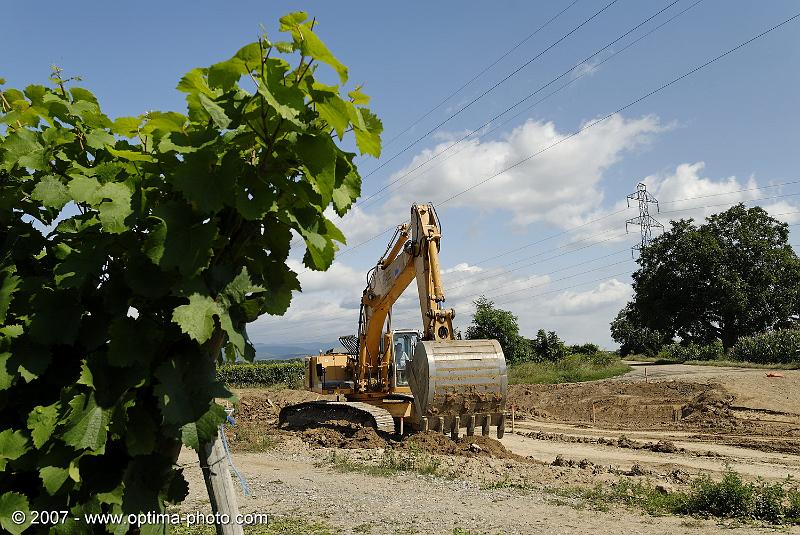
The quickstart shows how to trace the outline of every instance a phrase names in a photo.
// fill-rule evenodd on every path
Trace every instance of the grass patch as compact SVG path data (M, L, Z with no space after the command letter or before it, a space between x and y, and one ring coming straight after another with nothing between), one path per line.
M756 520L772 524L800 524L800 491L795 483L788 477L785 483L744 482L739 474L727 468L721 479L716 481L706 474L695 478L687 490L670 492L655 486L649 481L643 482L624 479L610 485L599 484L594 487L544 487L544 492L553 496L552 502L561 505L566 505L579 509L588 508L605 511L613 504L619 504L640 509L654 516L673 514L705 518L711 517L744 521ZM536 490L533 486L506 481L501 481L481 487L486 490L506 488L514 488L524 490Z
M339 454L334 451L325 459L336 470L342 472L356 472L379 477L387 477L401 473L414 473L439 477L451 477L452 475L441 470L441 463L437 458L420 452L412 443L408 451L399 453L391 450L386 450L377 464L354 460L345 455Z
M266 433L263 427L255 425L244 425L240 423L231 431L227 431L229 438L231 432L235 433L235 440L231 440L231 443L238 452L262 452L272 450L277 446L278 442L275 437Z
M758 363L747 361L727 360L723 359L707 360L687 360L674 358L660 357L650 357L639 355L629 355L624 359L630 361L651 363L655 365L680 364L706 366L734 367L743 368L791 370L800 369L800 362L780 363Z
M624 479L611 485L598 484L593 487L540 487L506 479L481 486L481 490L516 489L523 491L543 491L551 496L550 501L557 505L565 505L578 509L588 508L606 512L613 503L640 509L655 517L670 514L706 518L720 518L744 521L755 520L772 524L800 525L800 490L794 480L788 477L784 483L769 483L759 480L749 483L744 482L739 474L728 467L718 481L705 474L694 479L686 490L670 492L651 483Z
M628 364L624 363L613 353L599 353L594 355L572 354L556 362L528 362L511 366L508 372L509 382L513 384L549 384L592 381L610 378L624 374L632 369Z
M258 526L245 526L243 529L245 535L333 535L340 532L322 521L313 521L298 517L282 517L280 518L270 519L269 524ZM174 535L216 535L215 526L172 526L170 533Z

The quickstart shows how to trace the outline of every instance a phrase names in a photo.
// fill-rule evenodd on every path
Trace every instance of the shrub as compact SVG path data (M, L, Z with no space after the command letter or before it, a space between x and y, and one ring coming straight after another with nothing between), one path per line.
M720 359L726 355L721 342L717 340L711 344L705 345L701 345L693 343L684 344L676 343L669 344L663 347L659 353L661 357L673 360L685 361L690 360L713 360Z
M612 339L620 345L619 354L623 357L633 354L638 354L650 357L656 356L663 346L671 342L673 336L646 327L633 303L628 303L617 315L610 325Z
M731 356L734 360L747 361L764 364L771 363L792 363L800 361L800 329L783 329L742 337L732 346Z
M754 501L754 490L753 485L743 483L739 474L730 470L726 470L721 481L715 482L707 475L703 475L694 480L690 491L683 505L685 513L704 516L713 516L725 518L746 518L750 517Z
M305 372L305 366L303 361L292 361L278 363L266 362L226 364L219 367L217 371L218 379L228 385L238 387L259 387L279 385L283 384L291 388L297 388L302 386Z
M599 346L593 343L585 343L583 344L574 344L567 347L568 354L574 354L595 355L601 351Z

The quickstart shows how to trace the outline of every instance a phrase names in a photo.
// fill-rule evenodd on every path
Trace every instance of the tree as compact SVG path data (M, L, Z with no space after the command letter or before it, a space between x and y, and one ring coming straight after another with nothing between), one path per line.
M289 33L290 41L272 43L265 37L242 48L229 60L186 73L177 87L186 94L188 114L152 111L138 117L107 118L93 94L54 72L53 85L0 90L0 202L0 512L2 530L18 534L30 524L13 525L7 513L12 510L69 510L56 532L82 532L86 526L71 520L89 512L134 513L164 510L165 503L182 501L188 488L175 461L182 444L196 449L214 437L226 414L214 400L232 396L215 378L215 363L222 357L255 356L244 327L263 313L283 315L300 283L287 263L293 232L305 242L304 264L310 269L327 270L344 236L324 214L329 207L342 216L361 192L353 154L338 147L346 132L353 132L359 152L379 156L381 123L365 106L369 99L357 86L342 99L340 87L316 80L317 65L331 66L343 87L349 73L315 34L304 12L281 17L281 30Z
M748 209L740 204L722 213L710 216L705 224L696 227L691 219L673 222L670 230L657 238L643 250L638 261L640 268L634 273L635 307L645 326L670 336L675 335L687 342L707 344L718 338L727 350L742 336L790 325L800 310L800 262L788 242L788 225L774 219L759 207Z
M671 342L672 338L657 331L644 326L641 318L636 308L632 303L628 303L617 315L610 325L612 339L620 345L619 354L623 356L634 354L639 354L654 357L663 346Z
M529 341L533 352L539 361L547 361L556 362L564 358L567 353L567 349L563 341L562 342L554 331L547 332L543 329L539 329L535 339Z
M517 318L511 312L495 308L494 303L483 296L474 301L476 308L471 325L466 330L466 339L494 339L498 341L506 358L510 363L514 364L530 360L530 348L527 340L519 335L519 329Z

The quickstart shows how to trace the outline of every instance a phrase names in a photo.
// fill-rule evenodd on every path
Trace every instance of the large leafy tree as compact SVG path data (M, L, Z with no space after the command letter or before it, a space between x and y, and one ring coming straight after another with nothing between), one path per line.
M0 242L0 526L13 534L29 527L9 521L10 510L69 510L56 532L83 532L87 527L70 519L87 512L133 513L158 510L185 497L186 483L174 463L181 445L195 448L213 438L225 412L213 400L231 395L215 378L215 362L221 354L254 356L243 328L261 314L283 314L300 284L287 263L293 234L305 243L304 265L313 270L328 269L343 235L325 215L329 208L343 216L361 191L353 154L339 147L349 131L361 153L379 156L381 123L365 106L369 99L358 87L342 95L349 73L318 38L304 12L280 19L289 41L272 42L265 38L241 48L231 59L186 73L177 87L186 94L187 114L152 111L138 117L107 118L93 94L54 74L53 85L0 90ZM325 84L317 78L318 65L332 68L337 85ZM130 526L108 526L109 531L126 532Z
M528 340L520 335L517 317L510 312L495 307L494 302L482 296L474 302L476 309L471 323L466 330L466 339L494 339L498 341L503 350L506 359L511 363L517 363L530 360L531 350Z
M710 216L704 225L695 226L691 219L672 222L672 228L644 248L639 259L640 268L634 273L635 307L643 326L690 342L707 343L719 338L727 350L741 336L790 325L800 310L800 261L788 243L788 225L772 218L760 207L748 208L740 204L721 213Z

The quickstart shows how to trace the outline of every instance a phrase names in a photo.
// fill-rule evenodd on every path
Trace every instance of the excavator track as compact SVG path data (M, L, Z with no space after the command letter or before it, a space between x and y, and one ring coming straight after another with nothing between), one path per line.
M372 427L379 431L390 433L395 433L395 425L394 420L390 413L384 409L364 402L352 402L326 401L307 402L284 407L279 414L279 425L286 425L292 428L303 428L328 425L335 425L339 422L347 422L366 427Z

